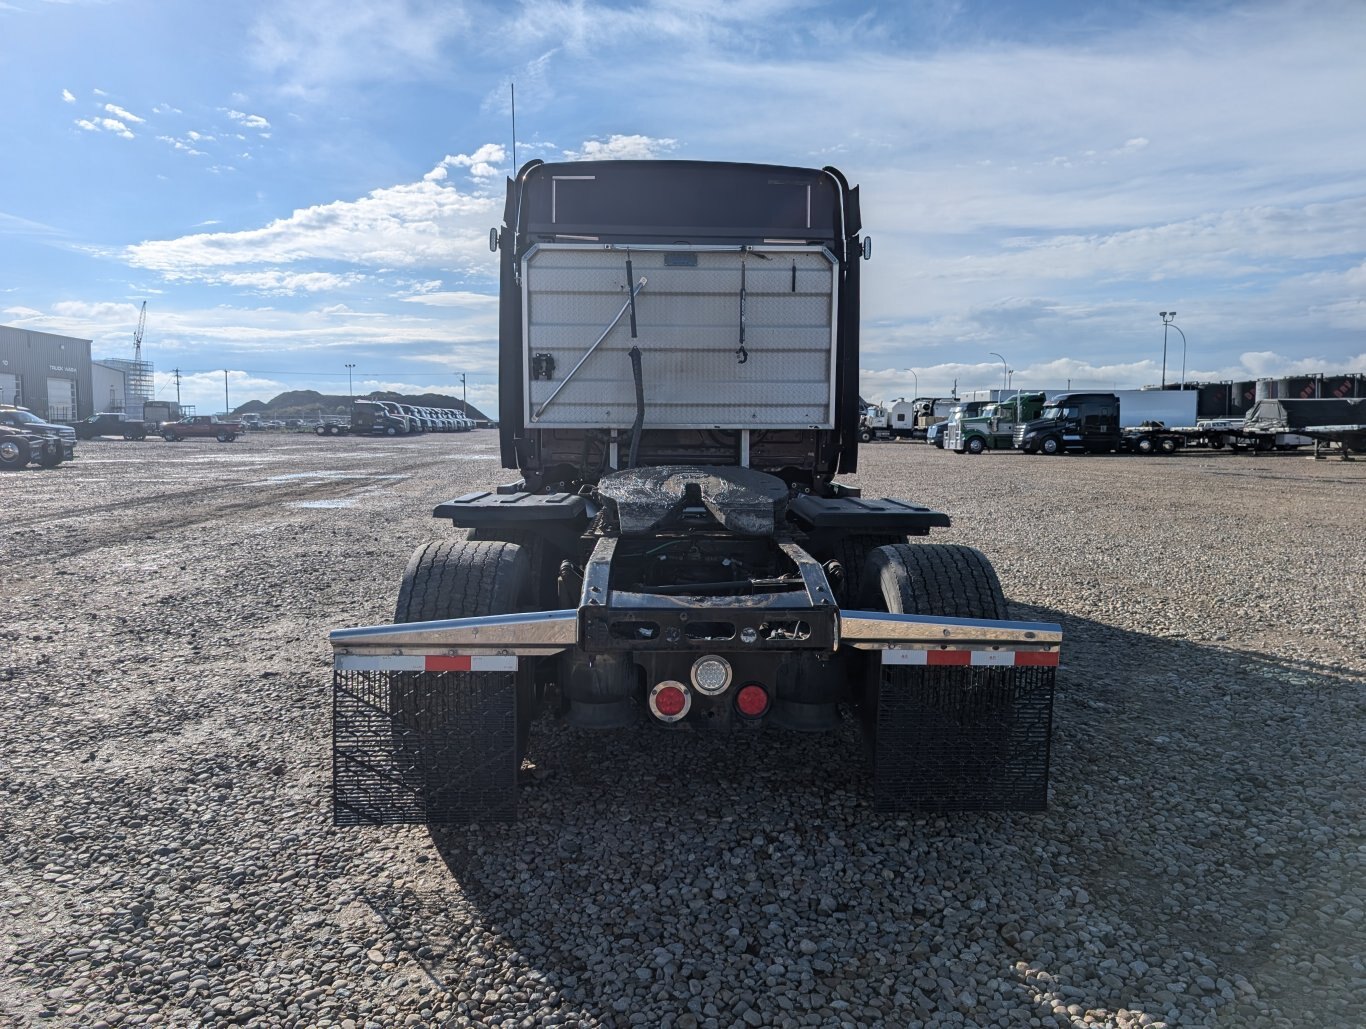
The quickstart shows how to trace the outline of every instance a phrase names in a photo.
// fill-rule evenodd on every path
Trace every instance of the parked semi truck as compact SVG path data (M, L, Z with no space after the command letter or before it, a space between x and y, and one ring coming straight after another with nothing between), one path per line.
M1123 399L1112 393L1065 393L1048 400L1038 418L1017 424L1013 431L1013 446L1027 453L1058 454L1068 452L1162 454L1173 453L1186 442L1181 432L1167 429L1163 422L1150 417L1151 411L1159 408L1159 404L1145 405L1141 399ZM1190 408L1194 408L1195 393L1186 393ZM1166 400L1159 391L1144 391L1153 393L1161 402ZM1176 410L1172 404L1166 403L1165 410Z
M926 439L929 427L946 420L955 406L960 403L957 397L942 398L923 397L910 400L899 399L886 404L867 408L860 422L860 441L867 442L878 440L907 439Z
M987 405L976 415L952 421L945 430L945 448L960 453L980 454L989 449L1012 449L1015 424L1039 417L1043 409L1046 395L1042 392L1023 392Z
M333 815L339 824L505 820L516 816L519 770L537 712L545 710L578 727L737 732L737 741L763 729L831 731L853 717L868 740L876 810L1039 809L1045 806L1053 683L1062 636L1056 624L1014 621L988 558L973 548L925 541L949 516L908 500L865 498L837 477L858 470L858 274L871 249L862 234L858 193L837 170L685 161L530 162L509 181L502 225L490 234L500 261L500 438L502 462L517 478L442 502L433 514L468 532L420 545L402 575L393 624L333 631Z

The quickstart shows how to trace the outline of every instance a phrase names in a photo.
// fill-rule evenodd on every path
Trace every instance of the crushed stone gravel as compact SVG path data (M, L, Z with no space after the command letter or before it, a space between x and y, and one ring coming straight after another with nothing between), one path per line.
M866 768L852 727L824 737L767 732L742 738L638 729L590 733L543 721L533 732L518 824L457 829L338 829L330 826L329 628L387 622L410 550L457 532L429 515L435 503L515 477L498 465L496 432L392 440L254 434L231 444L93 441L66 467L4 474L0 504L0 725L0 1022L21 1026L755 1026L1359 1026L1366 1007L1366 842L1363 838L1363 688L1366 683L1366 462L1311 461L1302 454L1181 453L1172 457L957 455L916 444L865 445L853 485L949 511L955 525L935 538L979 547L994 561L1016 617L1062 621L1066 634L1056 707L1049 812L892 818L871 812Z

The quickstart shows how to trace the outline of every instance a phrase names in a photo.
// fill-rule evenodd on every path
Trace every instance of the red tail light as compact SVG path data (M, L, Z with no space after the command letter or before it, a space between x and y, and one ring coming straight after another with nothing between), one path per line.
M742 687L736 695L736 707L743 716L753 718L759 717L766 713L770 702L768 692L762 685L755 683L749 683Z
M675 722L686 716L691 706L691 694L687 687L678 681L666 680L657 684L652 690L649 696L649 707L655 717L666 722Z

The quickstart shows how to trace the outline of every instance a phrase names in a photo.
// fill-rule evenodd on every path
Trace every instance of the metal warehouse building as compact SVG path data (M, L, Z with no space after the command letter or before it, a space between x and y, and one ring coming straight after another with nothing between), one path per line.
M47 419L71 421L93 413L91 341L0 325L0 403L20 405Z

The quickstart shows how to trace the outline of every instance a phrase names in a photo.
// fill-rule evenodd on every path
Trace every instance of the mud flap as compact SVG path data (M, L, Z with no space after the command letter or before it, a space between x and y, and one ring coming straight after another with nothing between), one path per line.
M337 668L334 672L333 705L333 820L336 825L461 824L516 820L517 754L517 671L437 671L357 670Z
M865 733L871 742L875 810L880 812L1041 811L1046 809L1055 666L1022 664L993 667L970 664L971 656L961 651L962 664L942 665L924 663L925 652L887 650L870 660L863 715Z

